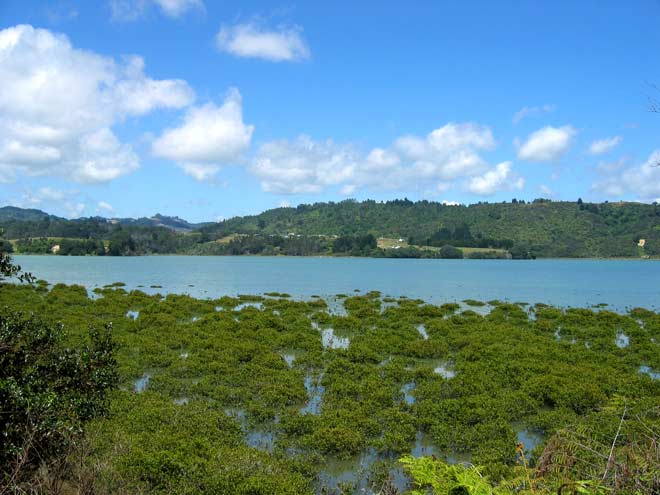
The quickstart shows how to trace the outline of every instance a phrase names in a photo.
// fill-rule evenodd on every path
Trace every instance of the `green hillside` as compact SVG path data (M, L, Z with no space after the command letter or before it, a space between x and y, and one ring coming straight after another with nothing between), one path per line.
M201 230L212 237L221 237L236 233L253 234L349 235L371 234L377 237L402 238L414 245L453 244L459 246L498 247L502 244L529 247L537 256L577 257L600 256L605 257L651 255L660 255L660 209L657 204L620 203L587 204L572 202L554 202L539 200L529 203L520 202L504 203L480 203L467 206L448 206L433 202L400 200L385 202L348 200L338 203L321 203L269 210L259 215L233 218ZM643 253L637 246L639 239L646 239Z
M4 207L0 207L0 222L15 221L26 221L30 222L42 220L51 216L43 211L36 209L27 209L11 206L6 206Z
M463 254L472 257L660 257L660 209L657 204L557 202L542 200L450 206L428 201L413 202L405 199L386 202L348 200L338 203L304 204L294 208L279 208L266 211L258 215L232 218L219 223L191 224L176 217L155 216L151 218L109 220L99 217L66 220L39 211L8 207L0 209L0 227L18 252L47 253L62 239L70 239L60 254L101 254L105 244L105 254L120 255L163 254L169 253L230 255L255 254L384 256L389 257L459 257L463 256L440 248L450 246L465 248Z

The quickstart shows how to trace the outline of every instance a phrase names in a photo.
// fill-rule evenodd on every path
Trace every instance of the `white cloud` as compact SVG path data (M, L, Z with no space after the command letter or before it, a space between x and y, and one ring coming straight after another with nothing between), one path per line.
M249 147L254 129L253 125L246 125L243 121L241 95L236 89L231 89L221 107L212 103L188 108L182 124L178 127L167 130L152 143L152 153L156 156L177 162L185 172L200 181L212 178L219 170L222 165L238 162L242 153Z
M488 166L478 153L482 150L491 150L496 144L489 128L473 123L450 123L424 136L405 136L396 140L387 148L375 148L365 154L351 146L337 144L330 140L318 142L304 135L293 141L284 140L267 143L261 146L250 166L250 171L261 181L262 189L269 192L284 193L318 193L330 187L338 187L341 194L351 195L361 188L371 188L389 190L425 190L434 189L439 193L446 191L455 179L475 176L486 171Z
M56 175L82 182L101 182L111 180L139 168L139 160L129 144L120 143L111 128L129 116L143 115L159 108L181 108L193 102L194 93L183 80L155 80L145 76L143 59L133 56L121 64L107 57L74 48L66 36L26 25L0 30L0 72L2 79L0 86L0 168L6 181L21 175L33 176Z
M514 114L513 119L513 123L516 124L528 117L541 115L554 112L556 109L556 105L548 104L540 106L532 106L530 107L526 106L522 108Z
M265 143L259 149L250 167L251 172L259 178L264 191L283 194L320 193L325 187L345 183L353 178L360 158L359 153L348 146L338 146L330 140L323 142L316 142L304 135L292 141L284 140Z
M112 205L104 201L99 201L97 205L97 213L107 214L112 215L114 215L114 211L115 211Z
M130 146L120 143L114 134L107 128L103 128L95 132L84 136L79 141L79 162L72 172L72 178L79 182L107 182L138 169L139 165L139 159Z
M499 191L520 190L524 187L524 179L512 172L511 166L511 162L502 162L487 172L480 176L474 177L467 183L467 190L475 194L482 195L492 195Z
M281 27L276 30L267 30L254 23L246 23L222 27L216 36L216 45L218 49L239 57L258 58L276 62L285 61L296 61L308 58L310 54L309 48L301 36L299 27Z
M278 207L283 208L289 208L291 207L291 203L290 202L286 200L283 200L279 202Z
M588 149L588 153L594 155L598 155L606 153L610 151L619 144L622 140L622 136L614 136L614 137L593 141L590 145Z
M648 158L645 162L639 165L617 170L613 169L613 174L608 176L604 179L597 182L593 185L593 189L611 197L620 197L626 194L642 199L651 201L660 196L660 150L655 150Z
M161 12L169 17L175 18L180 17L189 11L197 9L204 10L204 4L202 0L110 0L111 18L115 21L120 21L129 22L138 20L146 14L152 6L158 7Z
M128 115L144 115L157 108L183 108L191 104L195 98L194 92L186 82L178 79L168 80L154 80L145 76L144 70L145 65L143 57L133 56L127 58L127 63L123 70L123 78L115 84L114 93L115 105L118 110Z
M460 202L456 201L447 200L443 200L442 203L443 205L448 206L460 206L461 204Z
M559 128L548 126L538 130L529 135L525 142L518 148L518 158L522 160L540 162L545 162L554 161L560 158L571 146L573 139L577 132L572 126L568 125Z

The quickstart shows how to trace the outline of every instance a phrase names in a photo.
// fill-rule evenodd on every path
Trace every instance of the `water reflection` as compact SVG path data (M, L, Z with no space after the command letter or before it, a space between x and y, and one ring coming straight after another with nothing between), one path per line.
M640 374L641 373L646 374L653 380L660 380L660 372L656 372L654 371L648 366L643 365L639 367Z
M319 474L319 483L316 491L317 495L324 495L330 493L349 493L371 495L381 493L382 481L372 479L372 469L377 461L390 461L393 465L388 471L390 483L401 494L409 488L409 480L400 467L394 465L395 457L379 455L373 448L361 454L348 459L326 458L323 469Z
M435 373L440 375L447 379L450 379L455 377L456 376L456 372L452 369L450 368L450 364L448 363L444 363L435 367L434 370Z
M335 335L333 328L326 328L322 330L322 344L325 349L348 349L351 340L347 337L342 337Z
M249 431L246 435L246 443L251 447L260 450L268 452L272 452L275 442L275 434L271 432L265 430L259 429Z
M433 443L432 439L430 435L421 431L418 431L415 439L415 443L412 449L411 453L413 457L423 457L428 456L437 455L437 450Z
M401 391L404 395L404 402L408 405L412 405L414 404L416 399L415 398L413 394L412 394L415 388L415 383L410 382L412 383L406 383L401 389Z
M617 347L621 349L625 348L629 346L630 340L628 336L624 333L620 332L622 333L617 334L616 340L615 343Z
M246 302L238 304L234 309L234 311L240 311L248 307L253 307L257 309L258 310L262 310L263 308L263 304L262 302L258 302L248 301L250 302Z
M512 427L516 433L518 443L523 444L525 456L528 461L531 457L533 450L544 441L543 435L538 432L529 429L522 423L514 422Z
M147 388L151 377L150 374L146 373L141 377L134 381L134 390L136 393L140 393L144 392Z
M305 377L304 384L308 396L308 400L305 406L302 407L300 412L303 414L310 414L317 415L321 413L322 398L326 388L321 383L321 376L314 378L311 374Z
M292 368L294 362L296 358L296 355L292 353L283 353L282 356L285 362L289 368Z

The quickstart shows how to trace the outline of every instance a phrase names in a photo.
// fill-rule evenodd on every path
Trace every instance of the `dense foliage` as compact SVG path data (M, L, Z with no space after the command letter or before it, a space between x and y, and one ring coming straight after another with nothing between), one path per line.
M515 201L508 203L480 203L467 206L449 206L434 202L398 200L384 202L347 200L339 203L321 203L269 210L259 215L233 218L202 229L211 236L221 237L234 233L255 233L272 234L293 233L307 235L359 235L372 234L377 237L405 238L412 244L441 246L447 244L465 247L482 247L526 250L539 257L640 256L637 246L638 239L645 239L644 254L660 255L660 208L657 204L560 202L537 200L533 202Z
M436 458L406 455L400 460L413 480L413 488L409 495L427 495L430 491L437 495L453 494L472 495L533 495L578 494L585 495L628 494L640 495L657 493L660 489L660 432L657 428L660 417L660 405L655 401L646 400L631 402L616 397L608 405L597 412L589 415L578 424L562 429L550 439L535 467L530 467L526 459L523 444L518 444L519 464L513 470L513 476L499 481L493 481L483 474L484 469L471 464L448 464Z
M539 257L640 257L660 255L660 209L657 204L560 202L539 199L529 203L515 200L510 203L480 203L467 206L450 206L428 201L397 200L385 202L348 200L338 203L303 204L295 208L276 208L255 216L237 217L217 223L193 225L177 218L157 216L150 219L122 219L110 221L99 217L68 220L51 216L37 210L0 209L0 224L6 228L5 238L14 240L16 252L46 254L58 246L57 254L132 255L169 253L235 255L255 254L270 255L336 255L402 257L441 257L438 250L447 245L463 248L482 248L464 257L502 258L501 250L514 259L527 259ZM405 242L396 249L375 247L377 238L399 239Z
M0 493L56 493L61 479L69 474L66 452L82 438L83 424L107 411L106 391L115 386L117 379L114 349L110 334L110 325L103 331L89 329L90 343L72 349L62 346L63 333L61 325L50 326L34 316L13 312L6 307L0 313L0 439ZM14 278L23 282L33 282L33 276L22 271L1 248L0 251L0 281L4 278Z
M70 447L81 439L84 424L94 418L105 414L108 406L106 391L114 386L116 381L114 350L108 327L101 331L91 329L89 333L90 341L87 345L70 348L62 344L62 327L47 324L35 317L6 311L0 312L0 422L0 492L5 485L19 492L24 484L26 493L36 483L42 483L52 490L48 480L36 480L39 469L61 473L68 468L63 460Z
M121 388L111 394L110 417L93 420L87 432L88 445L79 468L97 493L233 493L245 494L344 493L407 489L409 481L396 460L405 454L432 455L443 461L471 461L492 487L519 482L521 451L534 477L542 476L546 487L555 491L563 482L594 479L602 445L611 445L625 403L631 420L645 411L644 426L659 432L660 380L660 314L638 308L623 316L603 309L562 309L545 306L472 301L438 306L404 298L395 299L372 293L360 296L295 301L283 294L200 300L184 296L127 291L118 284L95 291L93 299L80 286L0 286L0 305L13 303L17 310L40 313L50 322L62 321L68 332L66 344L80 345L90 325L99 329L105 321L113 321ZM619 466L637 466L640 479L657 480L658 472L644 460L641 436L636 441L624 425L619 445L635 445L640 448L617 451L610 469L622 480ZM577 443L591 448L589 456L581 454ZM636 464L625 461L635 453Z

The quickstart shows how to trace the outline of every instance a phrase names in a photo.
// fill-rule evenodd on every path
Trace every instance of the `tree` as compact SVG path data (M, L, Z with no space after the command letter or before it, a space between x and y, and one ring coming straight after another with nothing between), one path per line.
M111 324L100 331L93 328L89 330L89 344L76 350L65 347L62 324L54 326L47 324L34 315L26 316L6 308L0 311L0 439L0 493L31 493L37 472L48 473L47 478L53 483L60 483L67 470L67 454L71 446L82 437L84 423L107 412L108 406L106 392L117 384L118 379L115 356L115 345L111 338ZM13 277L32 283L33 277L12 263L11 256L0 250L0 280ZM52 486L45 486L45 494L59 491Z
M21 273L21 267L13 263L8 249L6 249L5 244L0 242L0 281L1 281L7 278L17 277L21 281L25 281L29 282L33 280L32 274L26 273ZM4 233L0 228L0 236Z
M82 437L84 424L93 418L104 415L108 411L107 391L116 385L118 378L110 324L100 331L93 328L89 330L89 343L80 349L69 349L63 343L63 329L61 325L51 326L33 315L27 316L6 310L0 314L0 427L0 493L28 493L39 472L48 472L47 478L56 483L61 481L67 470L67 453ZM57 492L53 487L46 487L47 494Z
M463 252L462 250L450 245L446 245L441 247L440 252L440 257L446 259L463 259Z

